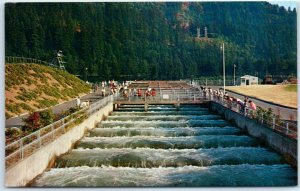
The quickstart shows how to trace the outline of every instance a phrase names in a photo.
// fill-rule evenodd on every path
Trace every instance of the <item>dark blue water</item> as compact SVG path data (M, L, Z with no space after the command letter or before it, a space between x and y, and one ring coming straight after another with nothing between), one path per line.
M256 140L244 134L237 128L217 115L211 114L207 108L189 105L181 106L180 111L171 106L150 106L148 112L143 112L143 106L123 106L102 122L86 136L76 144L75 148L68 153L60 157L56 162L56 166L43 174L34 181L33 186L61 187L126 186L178 186L182 187L217 186L291 186L297 184L297 171L283 161L283 157L267 148L261 147Z

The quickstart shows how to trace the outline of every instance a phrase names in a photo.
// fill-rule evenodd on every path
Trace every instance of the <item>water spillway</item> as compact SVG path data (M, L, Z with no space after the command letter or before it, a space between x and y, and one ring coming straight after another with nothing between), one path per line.
M31 186L44 187L61 187L126 186L216 186L289 186L297 184L297 172L290 165L286 164L280 155L265 147L261 147L256 139L246 135L239 129L217 115L211 114L207 108L196 105L182 105L178 112L173 105L151 105L145 113L143 105L122 105L118 110L114 112L104 121L99 124L75 145L74 149L57 159L55 167L43 173L33 182Z

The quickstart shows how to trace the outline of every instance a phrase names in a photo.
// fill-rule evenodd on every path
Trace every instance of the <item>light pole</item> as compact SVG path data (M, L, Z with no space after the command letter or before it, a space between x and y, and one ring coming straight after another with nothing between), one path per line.
M236 85L235 76L235 71L236 65L234 63L234 78L233 76L234 80L233 78L234 82L233 80L234 83L234 87Z
M87 83L87 72L88 68L86 66L85 71L85 80Z
M225 53L225 48L224 43L222 43L221 50L222 50L223 60L223 95L225 95L225 55L224 51Z

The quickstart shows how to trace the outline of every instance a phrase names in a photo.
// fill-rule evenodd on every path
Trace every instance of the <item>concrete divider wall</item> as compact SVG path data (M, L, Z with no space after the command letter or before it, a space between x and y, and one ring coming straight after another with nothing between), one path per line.
M49 164L54 158L59 156L67 152L71 149L73 144L84 136L85 131L94 128L97 123L101 121L103 115L108 115L113 109L113 105L114 104L110 103L103 108L95 113L87 119L82 123L74 127L64 134L62 135L54 141L43 147L39 150L27 158L26 158L15 166L11 168L6 171L5 176L5 185L8 187L20 187L25 186L32 180L37 176L42 173L46 170Z
M280 134L272 129L263 125L256 121L248 118L225 107L215 102L210 102L210 110L219 114L223 116L226 120L233 121L237 126L243 130L247 131L250 136L257 138L262 142L284 156L284 157L292 161L287 161L297 167L297 140L292 139Z

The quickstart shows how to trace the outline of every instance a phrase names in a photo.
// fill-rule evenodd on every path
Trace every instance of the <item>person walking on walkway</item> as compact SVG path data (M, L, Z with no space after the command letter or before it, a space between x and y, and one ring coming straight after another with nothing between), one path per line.
M81 101L80 102L80 97L78 96L76 100L76 104L79 108L80 107Z

